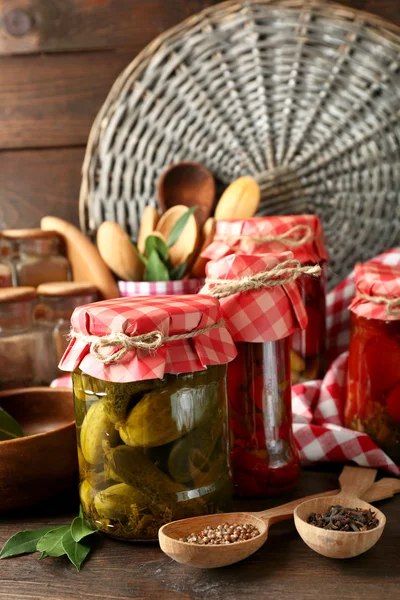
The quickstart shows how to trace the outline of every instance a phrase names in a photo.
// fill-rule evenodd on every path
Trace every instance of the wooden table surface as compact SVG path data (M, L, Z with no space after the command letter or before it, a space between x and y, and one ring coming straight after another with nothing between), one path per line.
M177 564L163 554L156 544L125 544L99 536L98 545L78 574L66 558L38 560L38 554L0 561L0 599L5 600L112 600L116 599L131 600L196 600L205 599L238 600L245 597L251 600L273 599L278 600L342 600L398 600L400 596L399 542L400 538L400 496L379 503L379 508L387 515L387 526L379 543L367 553L354 559L337 561L317 555L302 542L291 521L275 524L271 529L269 538L263 548L247 560L234 566L210 571L188 568ZM60 507L47 508L40 513L29 513L0 520L0 545L19 530L67 523L75 516L71 501L60 517ZM254 510L273 506L297 497L337 487L337 472L323 470L317 471L305 470L295 493L276 500L237 503L239 508Z

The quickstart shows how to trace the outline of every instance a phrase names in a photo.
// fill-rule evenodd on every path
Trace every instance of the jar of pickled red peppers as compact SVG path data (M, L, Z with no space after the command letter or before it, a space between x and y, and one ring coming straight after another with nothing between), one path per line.
M319 266L305 267L295 260L291 252L264 255L231 255L208 263L206 285L201 292L211 294L220 300L223 318L236 344L238 356L228 367L228 390L231 437L231 460L235 493L241 496L265 497L280 494L294 487L300 474L299 458L292 431L290 360L291 335L298 329L304 329L307 323L307 315L295 279L307 273L317 277L320 272Z
M351 335L349 352L347 397L345 407L345 423L348 428L367 433L375 443L383 449L396 463L400 465L400 269L394 267L367 263L355 266L356 295L350 306L351 316Z
M229 452L229 434L226 377L226 365L237 355L234 343L222 320L218 300L208 296L192 295L124 298L91 304L77 308L72 317L71 342L59 367L73 373L73 379L80 474L80 499L85 516L92 526L114 537L131 541L156 540L159 527L172 520L229 510L232 492Z
M292 383L315 379L322 375L324 368L324 359L326 328L326 263L329 257L324 241L323 229L319 218L314 215L290 215L253 218L244 220L217 220L214 242L201 254L205 258L214 260L233 253L257 254L291 251L295 259L305 266L319 265L321 269L321 276L317 278L303 275L298 278L297 282L308 316L308 326L303 330L298 329L292 336L292 345L290 354Z

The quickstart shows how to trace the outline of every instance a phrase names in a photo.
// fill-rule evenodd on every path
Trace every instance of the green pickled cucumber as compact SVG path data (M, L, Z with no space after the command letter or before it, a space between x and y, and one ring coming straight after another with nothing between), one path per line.
M80 436L80 443L83 456L88 463L95 465L100 463L103 458L103 442L107 441L112 445L118 440L118 433L115 429L114 425L108 420L105 410L104 404L102 400L97 400L89 409L82 424Z
M179 438L210 417L210 415L218 404L217 384L213 383L195 388L177 387L180 383L175 381L170 383L165 389L155 390L145 395L131 411L126 420L119 425L119 432L122 440L128 445L134 447L154 447L164 445Z
M145 392L150 391L155 385L154 380L146 380L148 381L143 381L128 383L123 383L105 382L105 393L104 402L106 414L111 422L117 425L126 418L126 416L129 404L135 397L137 398Z
M81 482L79 490L80 501L84 510L87 515L91 510L95 493L94 489L90 482L86 479Z
M168 469L170 474L175 481L183 484L187 484L192 481L203 472L211 456L222 433L222 424L220 416L215 415L207 426L204 425L196 428L175 442L170 453L168 461Z
M97 493L94 499L94 505L98 515L102 518L117 520L126 520L132 512L135 507L139 510L144 510L147 506L147 501L143 494L139 491L124 483L119 483Z

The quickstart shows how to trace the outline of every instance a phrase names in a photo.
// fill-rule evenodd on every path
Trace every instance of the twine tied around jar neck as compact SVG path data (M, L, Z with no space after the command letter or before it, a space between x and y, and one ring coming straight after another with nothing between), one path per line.
M232 280L216 279L206 278L206 287L202 290L202 294L207 294L219 299L227 297L237 293L258 290L265 288L271 288L283 285L294 281L303 274L319 277L321 274L321 268L319 265L311 266L302 266L299 260L291 260L285 261L266 271Z
M109 364L118 362L123 359L128 352L135 349L142 349L148 351L149 353L154 352L167 342L194 338L207 332L225 325L224 321L220 320L215 324L185 333L166 336L160 331L156 330L135 336L129 336L121 332L116 332L106 336L85 335L71 330L69 335L70 339L76 339L90 345L90 352L96 359L105 364ZM105 356L100 352L101 348L114 347L120 348L110 356Z
M396 316L400 317L400 298L389 299L383 296L372 296L357 291L357 298L360 298L372 303L377 304L381 304L386 305L386 311L389 316Z
M289 248L298 248L309 242L317 239L310 226L300 224L293 227L284 233L279 235L275 235L256 237L249 235L216 235L214 239L218 241L224 241L231 240L232 242L242 240L252 241L256 245L260 245L264 243L275 242L279 242ZM303 237L295 238L294 235L300 231L304 231Z

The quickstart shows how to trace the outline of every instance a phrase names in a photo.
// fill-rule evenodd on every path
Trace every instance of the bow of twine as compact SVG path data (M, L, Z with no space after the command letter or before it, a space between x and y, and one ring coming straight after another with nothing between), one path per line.
M215 324L185 333L172 335L164 335L161 331L156 330L135 336L129 336L121 332L117 332L104 336L85 335L71 330L69 335L70 339L76 339L90 345L90 354L105 365L118 362L124 358L129 351L137 349L141 349L150 353L155 351L168 342L193 338L212 330L224 326L224 321L221 320ZM119 349L109 356L105 356L100 350L108 347L114 347Z
M281 286L294 281L300 276L305 274L317 277L321 275L321 268L319 265L309 266L302 266L299 260L287 260L266 271L261 272L253 275L249 275L242 278L230 280L207 278L205 287L202 292L213 296L219 299L227 297L237 293Z
M389 299L383 296L372 296L359 292L358 291L357 297L373 303L375 304L386 305L386 311L388 315L393 316L400 316L400 298Z
M243 240L248 240L253 242L257 245L272 242L279 242L289 248L297 248L311 241L314 241L316 238L310 226L301 224L294 226L283 234L258 237L247 235L219 235L215 236L215 240L230 240L234 241ZM300 231L304 232L303 236L299 238L295 237Z

